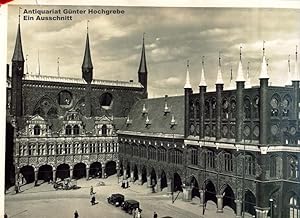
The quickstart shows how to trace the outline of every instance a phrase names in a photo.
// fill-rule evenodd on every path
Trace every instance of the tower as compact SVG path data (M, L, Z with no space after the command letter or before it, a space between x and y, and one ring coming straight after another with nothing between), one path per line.
M223 78L222 79L221 62L221 56L219 51L219 58L217 74L217 79L215 84L216 86L216 135L216 140L217 140L221 139L221 111L222 97L222 93L224 85Z
M85 115L89 118L92 114L91 101L91 83L93 79L93 68L91 56L89 41L88 26L87 24L87 32L85 50L84 57L82 65L82 77L87 83L85 89L86 93L85 98L85 107L86 107L85 111Z
M202 58L202 68L200 81L199 85L200 101L200 135L200 139L203 139L205 137L204 126L204 119L205 107L204 109L205 103L205 96L207 85L205 80L204 67L204 55Z
M142 48L140 63L138 71L138 81L143 85L144 89L144 93L146 96L146 98L148 94L147 87L147 76L148 74L146 60L145 48L144 39L144 35L143 33Z
M12 83L11 104L11 114L14 116L18 117L22 116L23 111L22 96L22 78L24 74L24 58L23 54L21 37L20 24L20 14L19 16L19 20L16 39L14 51L12 59Z
M185 107L184 128L184 137L188 137L188 136L190 132L190 97L192 94L193 93L192 88L190 81L189 70L189 61L187 61L186 81L184 88L184 97Z

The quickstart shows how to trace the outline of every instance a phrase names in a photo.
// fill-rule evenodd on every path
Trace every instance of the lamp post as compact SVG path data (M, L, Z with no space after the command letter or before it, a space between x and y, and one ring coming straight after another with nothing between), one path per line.
M271 199L269 199L270 207L270 218L274 218L273 217L274 210L273 212L274 206L274 201L271 197Z

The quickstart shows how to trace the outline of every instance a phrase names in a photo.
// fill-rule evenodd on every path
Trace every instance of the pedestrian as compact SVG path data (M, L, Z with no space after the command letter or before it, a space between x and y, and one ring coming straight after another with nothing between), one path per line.
M158 215L155 211L153 217L154 218L158 218Z
M91 199L91 204L94 205L95 205L95 201L96 201L95 197L95 193L93 193Z
M93 186L91 186L90 191L90 195L93 195L94 191L93 193Z
M136 217L137 218L141 218L141 212L138 210Z
M7 214L5 212L4 217L4 218L8 218Z
M76 209L74 213L74 218L78 218L79 216L78 212L77 211Z

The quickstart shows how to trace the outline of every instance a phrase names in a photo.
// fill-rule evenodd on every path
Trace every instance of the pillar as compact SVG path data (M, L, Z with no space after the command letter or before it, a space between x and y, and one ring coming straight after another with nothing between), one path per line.
M147 177L147 188L151 188L152 183L151 178L151 177L149 174Z
M235 141L237 142L241 142L243 138L242 132L243 133L244 114L243 109L244 111L243 100L243 92L245 84L245 82L243 81L237 81L236 84L237 88L236 95L236 120L235 137Z
M38 169L34 169L34 181L35 179L34 185L37 186L38 180Z
M223 213L223 195L216 195L217 199L217 213Z
M123 179L127 179L127 171L124 167L123 172ZM103 175L102 176L103 178Z
M131 171L130 174L130 181L133 182L134 182L134 171Z
M200 206L203 207L205 203L205 195L204 190L200 189L202 190L199 190L200 196Z
M104 177L104 180L107 176L105 170L105 164L102 164L102 172L101 173L103 179ZM127 175L126 174L126 176L127 176Z
M190 112L189 114L190 108L190 95L192 95L193 91L192 92L192 88L188 88L190 87L184 89L184 99L185 105L184 109L185 113L184 120L184 136L185 138L189 135L190 131Z
M20 190L20 180L19 176L20 172L19 173L19 168L16 168L15 175L15 191L17 194Z
M256 213L256 218L267 218L267 215L270 208L269 207L267 208L255 207Z
M89 167L86 167L86 180L89 180Z
M236 206L236 218L241 218L242 216L242 201L240 200L235 200Z
M171 194L173 190L172 189L172 179L167 179L167 194L170 195Z
M191 201L192 199L192 188L189 186L185 186L187 187L183 187L183 201Z
M205 113L204 115L205 109L205 98L204 94L206 91L206 86L201 86L199 87L200 99L200 117L199 115L200 119L200 139L203 139L205 137L204 124L204 117Z
M142 174L139 173L138 176L138 184L141 185L142 185Z
M70 167L70 177L72 180L73 176L73 167Z
M222 120L221 113L222 97L223 84L216 84L216 140L217 140L221 139L222 135L221 134L221 118Z
M155 191L158 192L162 191L161 190L161 179L159 178L157 178L157 183L155 187Z
M53 168L53 182L56 182L56 168Z

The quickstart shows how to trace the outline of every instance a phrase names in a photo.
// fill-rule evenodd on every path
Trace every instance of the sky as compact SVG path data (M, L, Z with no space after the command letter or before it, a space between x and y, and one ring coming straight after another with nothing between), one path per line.
M217 74L218 58L220 53L225 90L229 85L231 67L235 79L239 58L239 47L242 46L242 61L245 72L249 61L252 85L258 85L263 41L265 41L266 55L269 65L270 82L274 85L284 85L288 68L288 55L291 55L291 72L294 68L296 45L300 46L300 10L292 9L220 8L166 8L144 7L94 7L96 9L114 9L125 10L125 15L104 15L100 14L92 15L72 15L73 21L35 21L22 20L24 9L87 9L93 7L51 6L21 6L21 29L24 59L27 55L27 64L29 73L36 74L37 63L39 52L41 75L57 76L57 57L60 59L59 68L61 77L81 78L81 68L85 45L87 20L89 20L89 36L95 79L128 81L132 79L137 82L137 72L139 65L143 32L145 32L145 38L148 75L148 87L149 97L158 97L167 95L182 95L185 82L187 59L190 63L190 74L191 82L194 92L198 92L198 87L200 79L202 56L205 56L205 73L208 90L214 90ZM18 6L9 6L8 29L8 63L10 63L14 47L18 20Z

